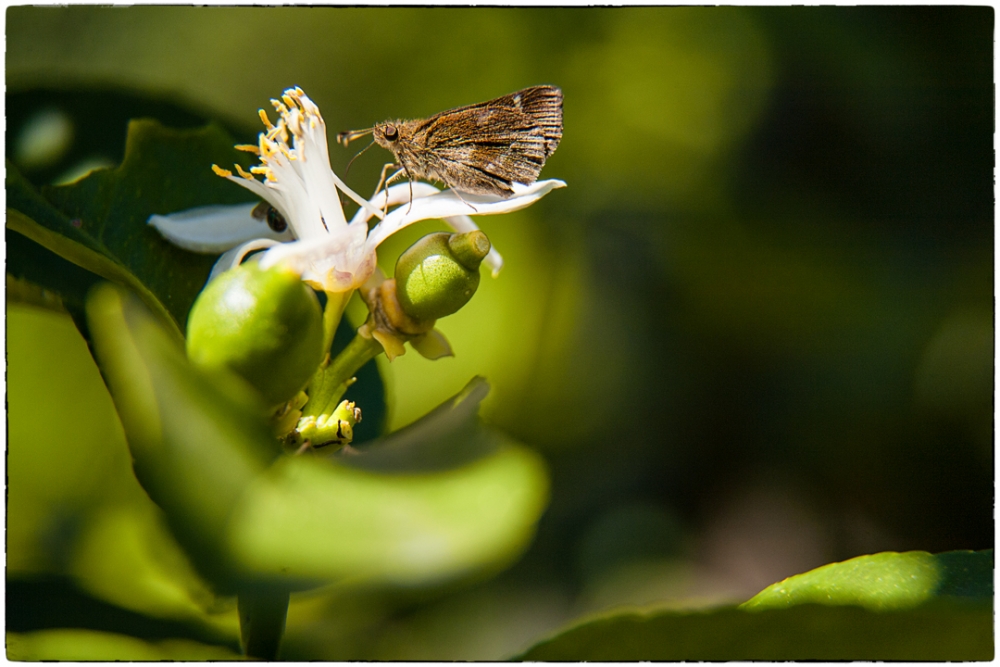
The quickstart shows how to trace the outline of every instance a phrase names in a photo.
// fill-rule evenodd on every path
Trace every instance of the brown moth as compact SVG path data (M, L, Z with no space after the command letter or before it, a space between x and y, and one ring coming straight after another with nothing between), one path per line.
M374 142L393 153L397 163L385 166L399 169L385 183L403 178L439 181L462 193L511 197L513 182L528 185L535 182L547 158L554 153L562 137L562 92L558 87L544 85L527 88L492 100L439 113L426 119L385 121L365 130L341 132L336 139L345 146L354 139L372 133Z

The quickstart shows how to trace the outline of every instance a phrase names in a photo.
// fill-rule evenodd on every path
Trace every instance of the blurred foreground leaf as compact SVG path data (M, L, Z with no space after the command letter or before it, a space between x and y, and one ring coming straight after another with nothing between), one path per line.
M704 660L990 660L994 655L992 605L992 552L953 552L934 556L921 551L904 554L879 554L830 565L773 585L741 607L698 612L617 612L587 621L537 645L518 658L525 660L575 661Z
M246 498L234 517L232 531L233 545L248 569L291 577L417 584L430 583L506 563L526 547L546 502L547 476L541 458L526 448L509 444L492 455L457 469L425 474L378 474L302 458L281 460Z
M62 629L23 633L8 633L6 637L7 643L7 659L14 661L162 661L221 660L232 661L241 659L240 655L224 647L207 645L188 640L168 640L149 642L123 635L87 630Z
M232 511L246 487L279 454L276 442L270 437L263 406L249 388L233 376L220 373L210 376L199 372L189 365L183 351L132 296L108 285L97 288L87 305L96 356L120 417L132 455L136 476L151 498L165 511L171 529L202 572L225 588L235 577L224 551L225 529Z
M139 301L108 285L95 292L87 306L94 346L124 428L134 460L135 473L152 499L165 511L172 530L202 572L224 590L262 584L296 589L334 580L350 579L411 584L431 582L507 563L526 546L547 500L547 474L540 457L523 447L504 441L478 423L474 408L484 393L482 381L474 382L464 396L393 438L394 445L373 445L372 458L383 470L362 470L313 456L282 457L248 389L232 376L197 372ZM412 466L420 450L433 453L433 466ZM402 453L405 473L383 471Z

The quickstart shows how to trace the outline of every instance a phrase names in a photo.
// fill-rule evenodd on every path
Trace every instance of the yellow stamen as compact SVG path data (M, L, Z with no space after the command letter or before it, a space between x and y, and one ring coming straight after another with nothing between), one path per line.
M266 180L273 182L277 180L274 175L272 170L265 166L255 166L250 169L250 173L264 176Z
M264 125L270 130L273 126L266 113L263 109L259 109L259 116Z
M238 173L244 178L248 180L255 180L252 174L243 169L239 164L236 164L235 167Z
M281 116L285 116L289 113L289 109L281 102L277 100L272 99L271 102L275 109Z
M260 156L260 151L258 146L254 145L244 144L239 144L234 146L235 149L241 151L252 153Z
M219 176L228 178L233 176L231 171L221 168L214 164L213 163L212 169L215 174Z

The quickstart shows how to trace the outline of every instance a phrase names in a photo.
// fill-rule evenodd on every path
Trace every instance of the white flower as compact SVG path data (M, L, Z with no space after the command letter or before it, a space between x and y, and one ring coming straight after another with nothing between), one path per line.
M259 155L260 163L248 172L236 165L238 176L212 165L215 172L249 189L276 209L288 223L289 232L275 233L252 214L255 205L205 207L165 216L153 215L148 222L174 244L203 253L225 252L214 266L213 276L238 264L251 251L267 248L260 259L263 269L281 262L291 266L313 287L330 293L347 292L361 286L375 271L377 246L393 233L419 220L441 218L458 232L478 229L468 214L489 215L510 212L529 206L553 189L566 186L559 180L540 181L530 185L514 184L514 195L508 198L441 191L425 182L403 183L379 192L369 202L355 193L330 168L325 124L317 106L298 88L286 90L281 101L271 100L280 117L273 125L262 109L259 114L268 131L260 134L258 146L236 146ZM360 209L350 222L346 220L337 190L359 203ZM493 249L485 261L495 275L502 266L502 257ZM369 232L368 221L374 216L382 219ZM383 209L397 207L383 217Z

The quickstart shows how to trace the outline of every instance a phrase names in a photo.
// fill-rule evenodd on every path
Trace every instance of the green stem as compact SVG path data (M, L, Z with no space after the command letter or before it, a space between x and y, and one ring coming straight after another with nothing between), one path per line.
M244 653L247 657L270 661L277 659L279 647L284 632L290 595L288 590L283 588L256 588L238 593L237 601L240 623L241 637Z
M323 350L329 351L342 316L344 311L353 291L340 293L330 292L326 292L326 296L327 300L323 315L324 341L324 345Z
M375 340L357 334L344 350L325 368L321 368L314 377L309 389L309 400L303 408L303 416L318 416L331 413L339 403L356 373L363 365L383 351L381 344Z

